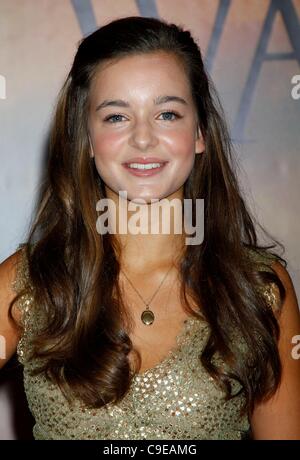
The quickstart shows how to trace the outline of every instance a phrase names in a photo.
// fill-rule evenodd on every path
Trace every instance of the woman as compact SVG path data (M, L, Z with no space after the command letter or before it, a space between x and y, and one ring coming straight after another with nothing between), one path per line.
M242 439L250 435L254 439L299 439L300 383L299 361L291 358L292 337L300 333L300 318L295 293L284 259L258 244L253 221L240 193L232 162L230 140L218 98L203 66L200 50L187 30L152 18L130 17L113 21L81 41L70 72L60 93L51 131L48 174L37 216L26 242L18 251L1 264L1 333L7 340L7 361L16 350L24 369L24 381L28 402L36 421L33 432L36 439ZM204 199L204 239L195 244L186 239L189 233L183 222L193 226L199 217L198 199ZM192 220L182 214L189 199L192 204ZM167 233L160 230L169 215L171 224ZM139 224L133 204L139 205Z

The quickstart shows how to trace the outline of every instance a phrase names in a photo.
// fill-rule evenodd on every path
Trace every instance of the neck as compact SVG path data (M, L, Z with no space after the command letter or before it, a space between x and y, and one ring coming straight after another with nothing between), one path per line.
M115 216L111 216L114 223L115 232L114 236L121 250L119 257L119 261L122 268L126 271L137 273L137 272L146 274L158 268L165 267L174 263L175 267L179 262L185 248L185 236L182 220L182 189L163 200L158 200L154 203L140 204L137 202L133 203L108 190L107 193L107 198L112 198L115 203ZM123 211L120 214L120 205Z

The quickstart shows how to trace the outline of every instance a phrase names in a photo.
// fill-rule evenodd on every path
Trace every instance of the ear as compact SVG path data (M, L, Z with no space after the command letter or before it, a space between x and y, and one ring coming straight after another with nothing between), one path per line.
M197 133L195 143L195 153L198 154L203 153L205 150L205 145L203 137L199 126L197 126Z
M92 144L91 139L89 133L88 135L90 147L90 157L93 158L94 158L94 153Z

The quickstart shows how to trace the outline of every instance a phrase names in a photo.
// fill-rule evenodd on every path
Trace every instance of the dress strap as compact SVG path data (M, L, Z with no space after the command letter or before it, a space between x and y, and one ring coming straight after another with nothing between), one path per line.
M17 249L18 252L19 250L19 254L16 260L16 267L15 276L11 286L14 292L18 293L27 286L28 282L28 266L26 254L26 245L24 244L20 244Z

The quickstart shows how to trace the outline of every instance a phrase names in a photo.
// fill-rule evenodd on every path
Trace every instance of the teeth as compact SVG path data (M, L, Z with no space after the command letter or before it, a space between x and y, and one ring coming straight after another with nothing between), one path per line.
M160 167L163 164L161 163L152 163L146 164L132 163L127 165L130 166L128 167L135 169L151 169Z

